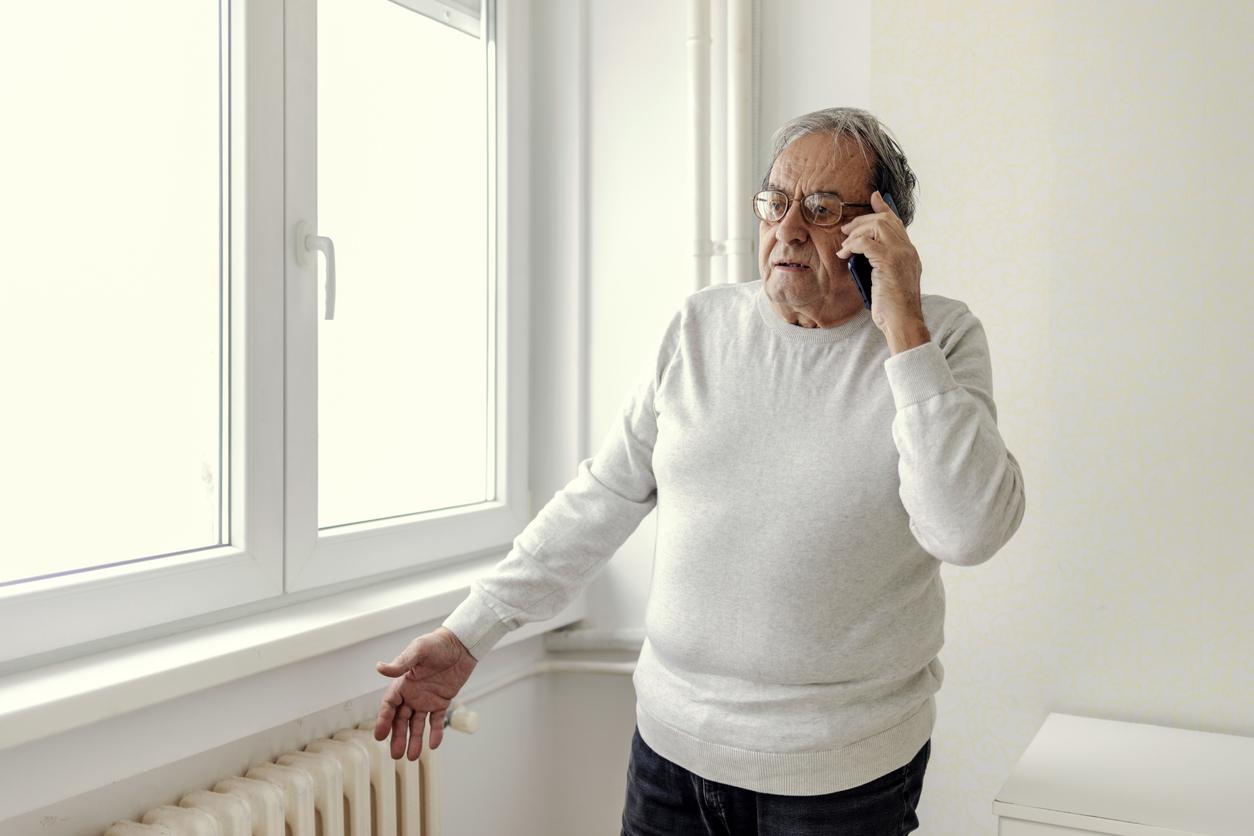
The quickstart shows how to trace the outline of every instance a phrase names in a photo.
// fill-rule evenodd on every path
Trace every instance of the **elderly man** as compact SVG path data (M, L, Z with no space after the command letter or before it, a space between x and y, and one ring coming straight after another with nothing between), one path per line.
M430 746L440 745L446 708L476 664L509 630L559 613L656 505L658 512L653 578L645 616L646 636L633 679L638 703L622 822L623 834L901 834L914 830L941 682L944 608L941 563L970 567L990 559L1018 529L1026 506L1022 473L998 432L987 341L980 322L963 302L920 292L921 261L905 230L913 216L915 178L897 144L869 112L839 107L799 117L776 132L772 165L753 206L760 221L760 282L709 287L689 296L669 322L654 360L602 446L513 542L514 548L435 632L419 637L379 672L394 678L380 709L375 738L392 735L392 757L418 757L427 715L431 720ZM864 254L871 268L870 309L847 268L854 254Z

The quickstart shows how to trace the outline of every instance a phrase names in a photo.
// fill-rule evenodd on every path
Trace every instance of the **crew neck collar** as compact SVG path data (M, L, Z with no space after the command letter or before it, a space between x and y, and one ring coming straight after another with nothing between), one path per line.
M794 325L785 320L774 307L765 291L765 283L759 280L760 284L756 297L758 311L764 323L772 330L783 338L794 342L828 344L840 341L861 330L871 319L870 311L864 307L852 318L836 326L829 328L807 328Z

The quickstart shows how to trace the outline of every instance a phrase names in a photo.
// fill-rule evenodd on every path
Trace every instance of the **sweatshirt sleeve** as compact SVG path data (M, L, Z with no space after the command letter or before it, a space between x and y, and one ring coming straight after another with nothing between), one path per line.
M964 306L934 329L929 322L932 341L890 357L884 362L896 408L891 430L899 455L900 497L910 519L909 526L916 540L930 554L944 562L968 567L988 561L1017 531L1025 511L1025 489L1020 465L1006 446L998 430L987 339L981 322Z
M673 316L659 347L595 455L578 463L576 476L550 500L514 540L512 550L488 574L473 581L467 598L446 618L442 625L457 635L476 659L482 659L508 632L530 622L548 619L559 613L614 554L656 504L656 484L651 460L657 432L655 394L670 361L676 352L682 311Z

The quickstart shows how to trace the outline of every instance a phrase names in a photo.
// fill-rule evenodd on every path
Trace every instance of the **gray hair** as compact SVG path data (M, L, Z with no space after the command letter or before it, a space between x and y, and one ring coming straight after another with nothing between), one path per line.
M843 136L852 139L873 168L872 189L891 195L904 225L908 226L913 219L916 207L915 191L917 179L904 154L885 126L869 112L857 108L840 107L820 110L792 119L779 128L772 137L772 154L762 184L763 189L767 189L771 170L785 148L800 137L813 133L827 133L835 140Z

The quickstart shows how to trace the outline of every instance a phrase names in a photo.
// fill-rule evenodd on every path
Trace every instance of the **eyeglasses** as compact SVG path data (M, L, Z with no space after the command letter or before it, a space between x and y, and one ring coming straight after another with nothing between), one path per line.
M842 217L845 207L855 207L872 208L871 204L855 203L844 203L837 194L817 192L803 196L800 200L802 217L809 224L823 227L837 225ZM758 218L769 223L778 223L785 217L795 200L782 192L774 190L765 190L756 194L753 199L753 211Z

